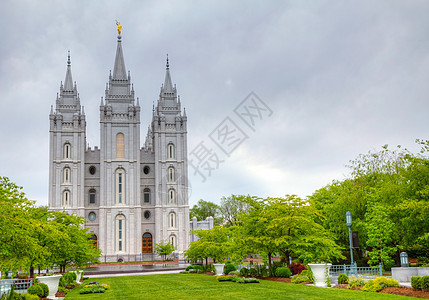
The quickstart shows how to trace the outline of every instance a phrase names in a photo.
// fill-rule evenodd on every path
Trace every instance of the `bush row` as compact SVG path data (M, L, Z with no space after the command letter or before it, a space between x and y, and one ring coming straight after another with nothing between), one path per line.
M411 277L411 285L413 289L418 290L422 290L429 291L429 275L425 275L427 276L415 276Z

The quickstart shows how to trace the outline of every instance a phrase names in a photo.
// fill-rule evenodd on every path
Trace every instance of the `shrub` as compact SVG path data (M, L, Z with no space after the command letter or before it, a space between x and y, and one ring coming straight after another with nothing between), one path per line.
M256 268L250 268L249 271L249 275L253 277L258 276L258 272Z
M356 287L360 287L365 285L365 282L363 278L362 277L350 276L348 282L348 289L350 289Z
M43 292L43 296L41 297L47 297L49 294L49 289L47 284L43 283L39 283L38 285L42 288Z
M40 284L36 284L31 286L27 289L27 293L33 295L37 295L39 297L43 297L44 292L42 286L41 288Z
M59 292L62 292L66 294L70 291L67 289L67 288L59 286L58 289Z
M210 264L206 265L201 265L201 268L202 272L215 272L215 268L214 268L213 264Z
M224 274L228 274L232 271L236 271L238 269L235 266L235 265L228 261L225 265L224 268Z
M296 283L296 284L304 282L313 282L314 284L314 280L312 272L309 270L305 270L300 273L300 274L293 276L291 283Z
M421 289L427 291L429 291L429 275L425 275L427 276L422 276L421 279Z
M292 275L294 275L299 274L306 269L304 265L299 262L295 263L292 263L289 268L290 268L290 269L292 273Z
M217 276L216 278L218 282L231 281L233 281L233 276L229 275L220 275L222 276Z
M278 267L276 270L276 276L279 277L284 277L289 278L292 274L291 270L287 267Z
M249 278L237 277L235 281L235 282L240 283L259 283L259 280L255 278Z
M228 273L228 275L237 276L241 273L238 271L232 271Z
M95 284L88 284L90 285L86 285L78 292L81 294L99 293L104 293L106 289L104 286L105 285Z
M275 276L277 268L280 267L282 267L286 265L282 262L280 262L276 261L271 264L270 272L270 276Z
M347 274L343 273L341 273L340 275L339 273L338 280L338 284L348 284L348 282L349 278Z
M73 285L75 285L77 277L77 275L73 272L67 272L69 273L64 273L60 279L59 286L65 287Z
M421 278L423 277L418 276L415 276L411 277L411 285L414 290L421 290L422 286L421 288Z
M240 269L239 275L242 276L248 276L249 274L249 270L247 268L244 268Z
M25 293L21 295L23 300L39 300L39 297L36 295L32 295L28 293Z
M204 270L203 269L202 265L191 265L187 267L186 268L185 270L190 272L193 273L200 273Z
M393 279L388 279L385 277L379 277L373 280L369 280L362 289L362 291L374 292L378 292L387 287L399 287L399 282Z

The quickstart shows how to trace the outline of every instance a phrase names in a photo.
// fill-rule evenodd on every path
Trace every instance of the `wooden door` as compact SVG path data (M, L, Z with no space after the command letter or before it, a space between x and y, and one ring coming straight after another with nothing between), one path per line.
M149 233L147 232L143 234L142 241L142 253L152 253L152 235Z

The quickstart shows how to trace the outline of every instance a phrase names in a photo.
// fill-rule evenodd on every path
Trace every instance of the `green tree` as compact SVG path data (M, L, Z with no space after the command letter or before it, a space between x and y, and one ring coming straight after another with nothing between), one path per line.
M162 256L164 261L166 260L167 255L171 254L172 252L176 250L176 249L170 242L166 241L162 241L159 243L155 244L154 252Z
M231 251L232 239L231 232L232 232L229 228L222 226L216 226L209 230L198 230L190 232L197 236L198 240L190 243L189 249L185 252L185 256L189 259L195 261L201 259L201 260L205 259L208 264L208 258L212 258L215 262L220 261L227 258L231 256Z
M35 203L27 199L22 191L22 187L18 186L9 180L9 178L0 176L0 255L1 267L3 271L11 270L15 271L23 266L29 254L37 248L37 240L31 233L34 226L31 217L30 209Z
M92 234L88 232L89 228L84 228L85 219L73 215L69 215L64 212L52 212L53 218L51 221L61 234L58 238L59 244L58 243L54 246L60 246L53 249L54 256L53 261L60 266L61 271L64 272L67 265L72 265L80 267L93 263L98 262L98 258L101 254L99 249L94 247L90 238Z
M429 218L429 159L426 155L429 142L420 142L423 146L421 154L414 154L399 146L392 150L386 145L379 151L360 155L350 163L351 173L348 179L341 181L337 181L315 192L310 198L326 217L322 224L335 235L340 245L348 248L348 233L345 224L345 214L347 210L351 211L353 218L353 230L358 231L361 248L369 250L371 264L379 261L388 262L393 258L399 263L399 252L417 249L427 256L429 248L428 238Z
M190 210L190 219L191 221L193 217L196 217L198 221L202 221L207 219L209 217L213 217L214 219L214 225L218 225L222 223L223 219L220 215L220 208L217 204L207 201L200 199L197 204L194 205Z
M306 261L329 261L333 258L342 257L341 248L334 242L330 233L315 221L321 217L316 209L307 200L303 200L296 196L290 196L288 195L284 198L273 198L259 199L255 197L242 197L242 200L249 204L249 208L247 213L243 212L239 215L238 225L242 228L240 237L243 243L248 243L251 247L253 253L265 253L268 258L268 263L271 270L271 259L274 254L281 254L287 258L292 255ZM289 258L285 260L289 263Z
M227 225L231 226L236 225L236 223L238 219L238 215L242 212L246 212L249 208L249 203L245 202L243 197L233 195L229 197L222 197L221 201L220 210L221 213L224 221Z

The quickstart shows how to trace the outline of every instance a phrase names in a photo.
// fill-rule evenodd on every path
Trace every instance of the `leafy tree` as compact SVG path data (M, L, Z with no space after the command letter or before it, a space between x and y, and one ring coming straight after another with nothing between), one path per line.
M343 181L337 181L315 192L310 198L326 217L322 224L336 236L337 241L343 246L348 248L348 233L345 224L345 210L351 211L353 218L353 230L359 231L360 244L361 248L369 250L371 264L380 261L389 263L393 257L399 264L399 252L403 250L410 250L419 249L419 252L429 254L428 232L429 224L429 159L425 155L429 147L429 141L419 141L423 147L420 154L413 154L399 146L392 150L386 145L379 151L360 155L350 163L351 172L350 177Z
M65 272L66 265L84 266L99 261L97 259L100 255L100 250L94 247L90 238L92 234L87 232L88 228L83 227L85 221L83 218L73 215L69 215L64 212L52 212L53 216L52 222L61 234L58 239L60 243L55 245L60 247L57 247L53 250L55 263L60 266L61 271Z
M232 242L231 231L229 228L221 226L216 226L209 230L197 230L192 232L198 237L198 240L190 243L190 247L185 253L186 257L194 261L201 259L201 260L205 259L208 264L208 258L211 258L215 261L220 261L227 258L227 257L231 256L231 248Z
M37 240L32 236L31 232L34 226L31 219L29 211L35 202L26 199L21 187L18 186L5 177L0 176L0 255L1 267L3 271L11 270L16 271L22 266L27 257L37 246Z
M220 209L219 205L216 204L211 202L200 199L197 204L193 206L190 210L190 219L191 221L193 217L196 217L198 221L202 221L207 219L209 217L213 217L214 219L214 225L218 225L222 223L223 219L220 215Z
M163 256L163 260L165 261L167 256L177 249L169 242L165 241L161 241L160 243L155 244L155 246L154 251L159 255Z
M391 246L392 240L392 235L395 225L389 218L387 208L379 204L375 203L370 206L370 207L366 217L367 222L366 224L368 235L367 246L372 248L368 253L370 259L368 263L371 265L376 265L380 263L390 266L393 265L394 261L391 257L397 249Z
M222 197L221 201L220 210L223 217L225 224L231 226L236 225L237 220L239 213L243 212L247 212L249 205L247 202L243 201L245 199L242 197L233 195L229 197Z
M265 253L268 258L268 263L271 270L271 259L274 254L283 254L287 259L291 255L298 257L305 261L329 261L333 258L342 257L340 248L333 240L330 233L325 230L316 220L321 217L318 213L314 206L309 205L308 201L301 199L294 195L290 196L289 195L284 198L273 198L259 199L255 197L242 197L242 200L249 204L249 208L247 213L243 212L239 214L239 225L242 229L240 238L251 246L254 253Z

